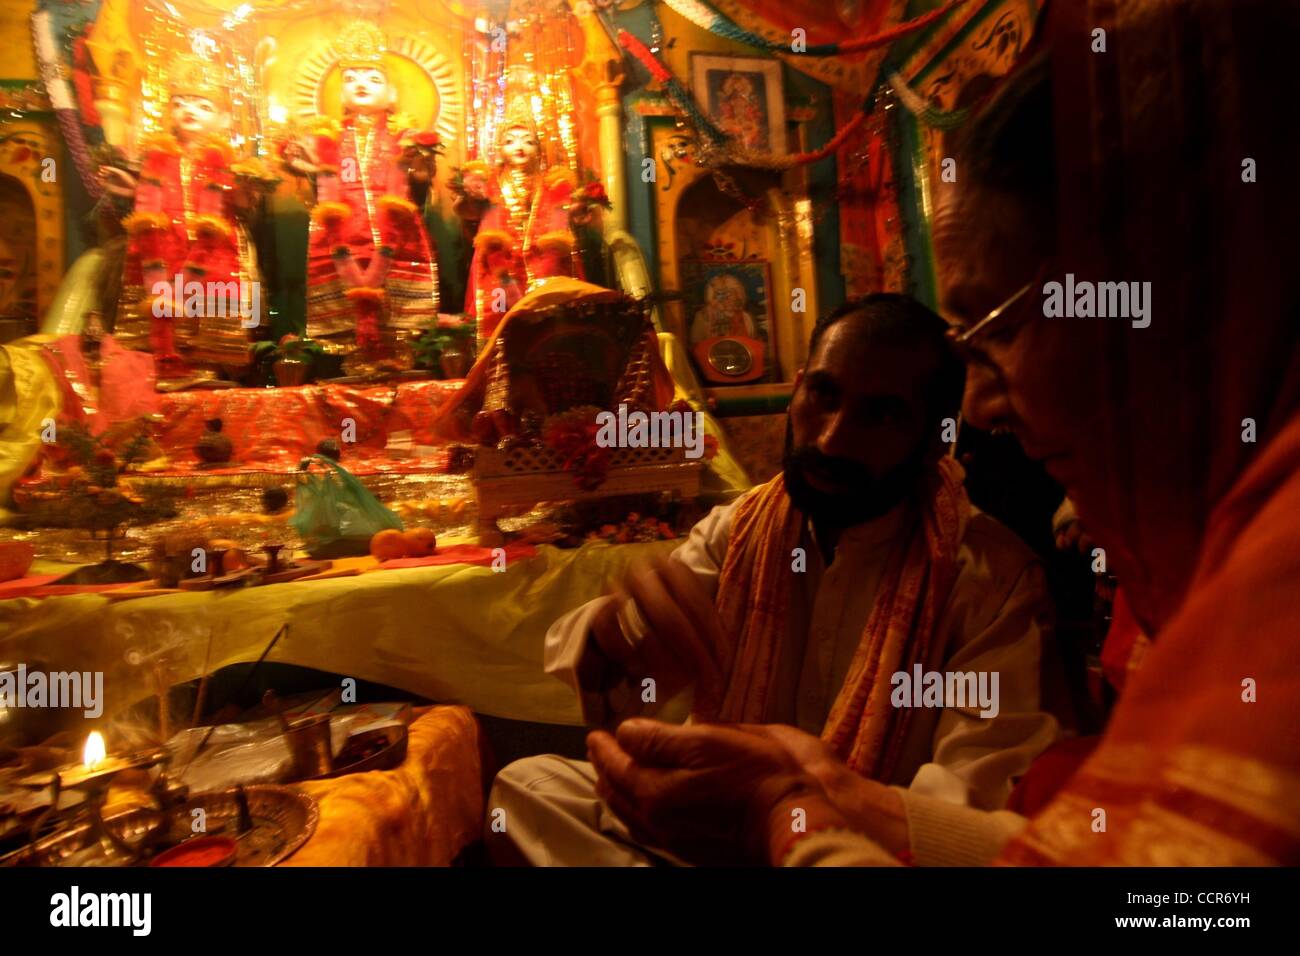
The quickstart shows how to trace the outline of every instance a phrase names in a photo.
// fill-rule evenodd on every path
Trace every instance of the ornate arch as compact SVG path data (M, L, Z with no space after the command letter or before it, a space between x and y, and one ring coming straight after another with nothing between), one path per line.
M54 297L63 273L65 238L62 195L60 189L62 177L73 175L72 164L62 160L62 148L57 137L42 123L29 120L8 122L0 139L0 174L15 181L25 189L34 211L35 236L36 302L39 317L44 315Z
M775 324L770 330L769 347L775 350L777 359L776 382L790 382L806 356L806 343L818 310L817 283L810 210L801 210L799 201L775 187L765 194L771 212L762 228L766 241L766 255L771 268L770 298L775 312ZM682 261L691 251L683 247L680 225L684 210L691 209L690 190L713 175L694 161L695 141L670 124L657 122L650 124L652 150L657 166L653 185L658 259L662 288L682 292L684 279ZM664 326L686 342L690 341L684 304L679 300L669 302ZM804 291L805 312L795 314L785 304L791 302L796 287Z

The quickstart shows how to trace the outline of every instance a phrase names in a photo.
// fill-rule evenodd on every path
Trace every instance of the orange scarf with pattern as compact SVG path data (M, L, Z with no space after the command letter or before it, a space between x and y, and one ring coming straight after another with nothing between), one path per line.
M928 475L920 499L919 518L900 539L889 557L873 606L844 683L831 709L821 736L853 769L881 780L890 778L910 722L911 708L893 708L890 703L892 674L910 670L915 663L930 664L944 651L935 631L956 576L956 558L971 506L963 485L964 471L956 461L944 457ZM725 683L718 701L700 701L693 716L698 721L765 722L785 643L789 638L788 618L793 584L792 555L801 542L804 518L792 505L781 474L747 496L737 507L718 587L717 606L724 634L736 642L720 651Z

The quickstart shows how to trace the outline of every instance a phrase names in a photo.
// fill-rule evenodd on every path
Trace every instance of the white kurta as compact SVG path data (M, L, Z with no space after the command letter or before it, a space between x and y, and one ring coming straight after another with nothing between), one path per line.
M958 552L958 575L938 625L946 672L998 672L998 715L981 718L978 708L918 708L912 717L893 782L922 797L986 811L1003 807L1015 780L1060 733L1054 718L1039 709L1041 644L1052 623L1042 566L1027 546L996 520L974 509ZM791 638L767 718L819 734L846 675L871 610L888 557L907 521L902 505L889 514L843 532L829 566L824 563L809 525L802 536L807 568L795 577L789 616ZM531 862L541 864L646 863L651 857L629 843L615 816L595 798L589 764L548 756L519 760L499 773L488 807L506 809L506 833L488 833L489 850L504 837ZM575 687L589 723L607 722L640 713L667 716L686 712L682 700L658 709L642 705L639 684L601 694L580 686L577 667L587 645L589 626L608 596L591 602L557 620L546 635L546 670ZM696 525L671 558L689 568L710 596L715 596L737 502L716 508Z

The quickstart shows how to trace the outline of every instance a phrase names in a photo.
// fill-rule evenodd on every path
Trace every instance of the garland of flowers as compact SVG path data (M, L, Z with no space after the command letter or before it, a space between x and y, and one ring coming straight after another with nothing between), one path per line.
M605 482L610 465L611 450L600 445L597 440L599 429L595 421L601 410L593 406L579 406L548 417L544 422L542 442L560 457L562 469L569 472L580 489L591 492Z
M31 17L31 30L48 96L65 143L86 189L91 198L96 201L100 200L105 191L98 175L97 167L85 138L80 116L75 106L76 100L67 79L68 71L60 60L51 12L39 9Z
M705 116L699 109L690 93L684 89L668 69L638 38L625 30L619 29L617 36L619 44L636 58L664 88L667 94L677 108L686 115L690 123L705 137L713 143L722 143L730 137Z
M755 47L766 52L817 57L835 56L862 52L885 46L906 35L929 26L962 4L968 0L954 0L930 12L892 28L870 36L837 43L815 44L797 50L792 48L792 42L776 42L744 29L704 0L663 0L670 8L699 27L715 35Z
M773 170L783 170L820 161L834 154L862 127L870 112L864 109L858 113L847 123L823 146L817 150L780 156L732 147L729 152L731 161L743 165Z

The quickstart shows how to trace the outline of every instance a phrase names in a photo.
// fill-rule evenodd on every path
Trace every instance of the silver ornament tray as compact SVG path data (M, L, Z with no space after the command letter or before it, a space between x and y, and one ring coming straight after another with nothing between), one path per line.
M195 836L225 836L237 839L238 849L234 867L271 867L290 857L313 835L319 820L319 807L306 793L286 787L270 785L256 785L244 787L252 827L239 833L239 806L235 789L194 795L173 812L166 836L138 859L129 859L104 846L92 845L92 825L87 818L1 859L0 866L108 866L147 865L152 857ZM132 808L106 817L104 824L129 845L136 845L160 824L160 812L154 807ZM203 831L194 832L195 809L203 809Z

